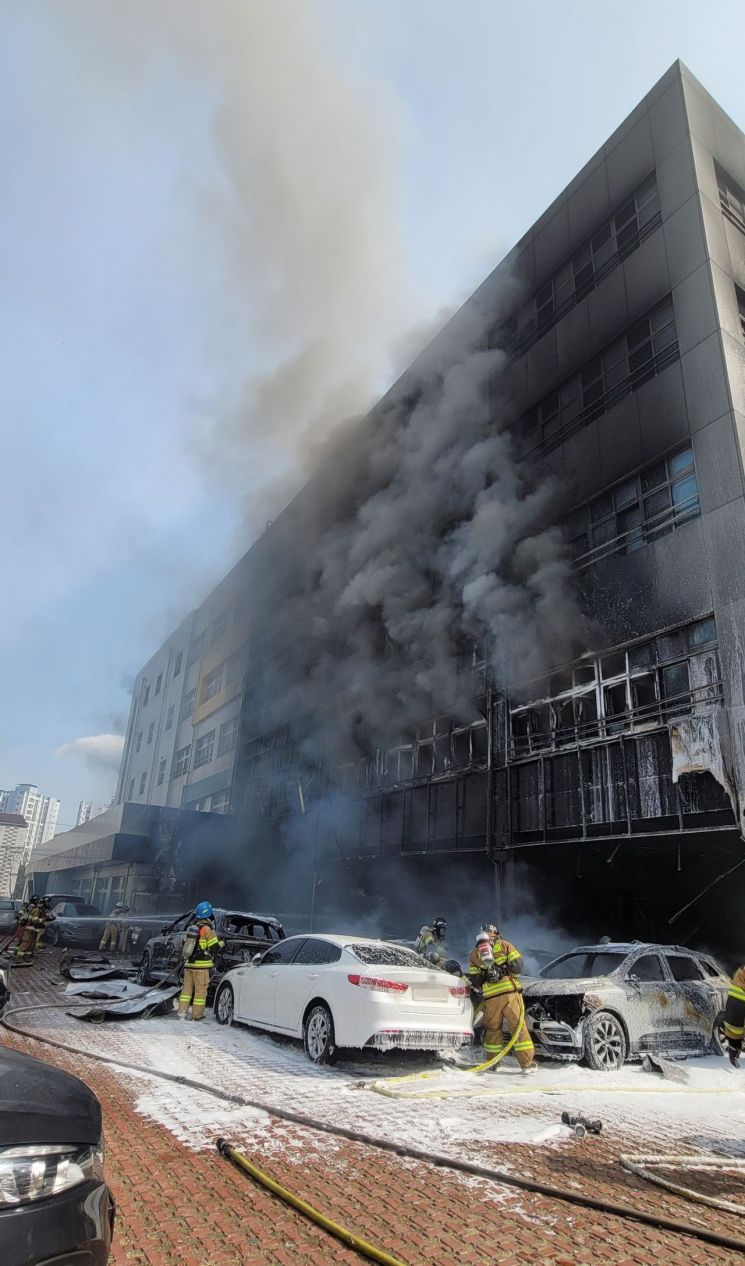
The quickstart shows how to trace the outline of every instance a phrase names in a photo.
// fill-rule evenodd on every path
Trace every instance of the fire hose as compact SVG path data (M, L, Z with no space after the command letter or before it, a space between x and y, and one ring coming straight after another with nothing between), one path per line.
M216 1142L218 1151L274 1194L335 1237L370 1259L385 1266L405 1266L402 1262L332 1220L283 1186L255 1165L243 1154L225 1140L220 1137Z
M409 1144L405 1145L344 1126L321 1121L306 1114L221 1090L204 1082L98 1053L77 1045L38 1034L10 1021L10 1016L26 1012L69 1008L71 1003L58 1004L43 1003L11 1008L2 1015L1 1022L9 1031L40 1043L90 1060L193 1089L234 1105L264 1112L278 1119L433 1166L491 1181L646 1225L684 1235L718 1246L745 1252L745 1237L726 1235L692 1223L649 1213L624 1203L607 1200L518 1175L505 1169L492 1168Z

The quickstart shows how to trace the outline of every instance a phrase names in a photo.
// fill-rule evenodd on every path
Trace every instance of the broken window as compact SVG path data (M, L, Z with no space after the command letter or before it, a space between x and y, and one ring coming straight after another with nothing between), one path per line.
M631 981L636 980L640 982L658 982L666 979L659 955L650 954L644 955L632 962L626 974L626 978Z

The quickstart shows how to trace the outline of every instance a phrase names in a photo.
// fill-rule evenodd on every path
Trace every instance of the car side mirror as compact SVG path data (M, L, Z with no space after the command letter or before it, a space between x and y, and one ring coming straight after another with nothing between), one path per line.
M629 973L626 978L628 982L635 983L640 983L640 978L634 973Z
M251 961L252 965L257 966L261 961L262 957L262 953L257 953L253 955Z
M163 925L161 928L161 934L163 934L167 933L170 929L170 925Z

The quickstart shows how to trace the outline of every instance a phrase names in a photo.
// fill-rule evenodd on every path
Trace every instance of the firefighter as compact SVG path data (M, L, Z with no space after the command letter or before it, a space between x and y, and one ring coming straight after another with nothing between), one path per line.
M466 977L482 1000L484 1032L483 1045L486 1055L491 1058L500 1053L505 1047L504 1029L511 1038L520 1024L516 1042L511 1048L523 1073L535 1073L534 1047L523 1018L521 1023L521 988L519 976L525 968L521 954L510 942L500 936L493 924L481 929L469 958Z
M731 1064L738 1069L740 1065L740 1058L745 1032L745 966L740 966L735 973L727 998L724 1017L724 1031L729 1049L728 1053Z
M128 929L119 926L118 920L129 913L129 907L121 901L116 903L110 914L109 919L105 927L99 946L99 951L103 951L109 944L112 951L116 950L118 939L120 951L124 952L126 948Z
M432 924L423 926L415 943L415 951L425 958L435 966L442 968L447 960L447 953L444 944L448 926L445 917L438 917L433 920Z
M181 994L178 1001L178 1014L185 1018L191 1003L193 1021L202 1020L206 1004L210 973L214 966L214 954L225 945L216 935L213 908L209 902L203 901L197 905L194 912L195 920L187 929L183 946L184 976Z
M18 923L20 934L20 938L15 954L15 959L19 965L30 963L33 959L36 949L40 947L43 933L47 923L53 921L55 916L51 914L48 899L33 894L20 910L18 917Z

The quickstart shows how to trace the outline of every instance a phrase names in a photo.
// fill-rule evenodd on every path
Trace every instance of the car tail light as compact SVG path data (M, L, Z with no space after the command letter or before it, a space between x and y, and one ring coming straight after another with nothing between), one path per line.
M454 997L467 997L470 993L470 986L463 984L465 985L449 986L449 994Z
M351 984L365 988L378 991L398 993L407 991L408 987L406 983L361 975L359 974L348 974L348 980Z

